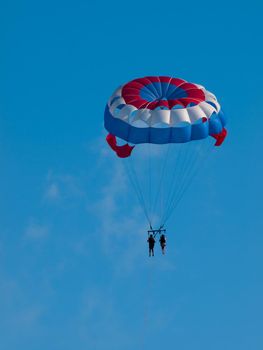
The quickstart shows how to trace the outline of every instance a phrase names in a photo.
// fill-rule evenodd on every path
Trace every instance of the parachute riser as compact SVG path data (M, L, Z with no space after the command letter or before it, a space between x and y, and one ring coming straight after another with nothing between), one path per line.
M159 234L159 235L164 234L166 233L166 229L161 229L153 230L155 229L151 229L149 230L148 231L148 236L149 238L150 234L152 234L154 238Z

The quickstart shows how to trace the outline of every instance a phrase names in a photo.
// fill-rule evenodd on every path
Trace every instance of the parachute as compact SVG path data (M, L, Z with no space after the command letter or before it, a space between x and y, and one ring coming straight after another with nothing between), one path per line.
M225 127L226 118L216 97L201 85L190 83L183 79L164 76L151 76L133 80L119 87L110 98L105 108L104 119L105 128L109 133L105 139L111 148L123 162L128 176L151 228L162 229L180 201L202 163L213 146L221 146L227 134ZM212 143L212 137L217 141Z

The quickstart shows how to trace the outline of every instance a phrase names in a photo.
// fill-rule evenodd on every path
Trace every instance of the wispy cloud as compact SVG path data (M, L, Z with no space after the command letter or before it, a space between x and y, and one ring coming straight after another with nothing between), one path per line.
M79 334L85 344L90 347L98 349L105 349L109 343L109 339L118 339L118 344L116 344L116 349L120 349L126 346L128 341L133 344L134 339L131 339L127 327L123 324L121 314L120 314L116 299L107 293L107 295L100 289L94 288L84 292L80 305L80 309L78 311L78 316L77 321ZM103 337L100 335L103 330Z
M141 210L134 194L131 190L127 175L121 159L114 158L112 153L108 148L104 146L99 157L96 164L97 170L104 174L104 179L97 196L96 201L89 202L87 207L88 211L93 213L97 218L98 224L97 232L100 238L104 252L108 257L119 261L115 264L117 274L119 269L131 270L139 263L139 259L144 255L147 250L146 243L146 221Z
M48 184L46 189L44 197L47 199L52 200L57 200L60 196L60 192L59 187L56 183L52 182L53 183Z
M82 187L80 179L73 175L69 174L57 174L50 170L47 175L45 187L44 192L44 199L52 202L64 201L68 201L73 198L85 197L85 192Z
M42 239L48 236L49 232L49 228L45 225L39 223L32 220L31 221L28 225L25 230L25 237L29 239L36 240Z
M41 318L43 314L43 308L39 306L35 306L31 305L19 311L18 310L13 321L13 326L20 327L18 326L23 326L23 328L31 329L32 327L33 326L37 324Z
M1 314L0 321L1 329L6 329L8 335L12 328L17 336L20 332L24 334L32 334L33 329L36 334L39 328L42 317L45 311L45 307L43 304L41 305L32 301L30 294L25 287L25 285L20 284L17 279L9 278L8 276L1 274L0 291L0 300Z

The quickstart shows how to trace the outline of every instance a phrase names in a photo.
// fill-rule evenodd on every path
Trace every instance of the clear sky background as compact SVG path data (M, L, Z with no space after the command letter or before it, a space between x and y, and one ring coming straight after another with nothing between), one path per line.
M0 350L70 350L174 349L187 350L261 350L263 346L263 289L262 146L262 79L262 19L263 5L261 1L130 1L12 1L1 1L0 16L1 44L0 67L0 296ZM106 101L117 86L131 79L147 75L173 75L204 85L216 94L229 118L228 128L229 136L222 147L210 158L169 222L169 243L167 255L149 260L145 241L147 225L136 199L122 175L118 162L104 143L103 114Z

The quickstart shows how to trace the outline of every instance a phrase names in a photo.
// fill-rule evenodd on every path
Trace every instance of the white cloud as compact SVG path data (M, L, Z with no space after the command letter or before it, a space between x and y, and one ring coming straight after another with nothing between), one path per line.
M78 198L82 198L85 196L85 192L82 187L81 183L81 179L75 176L68 174L56 174L50 170L47 175L45 188L44 191L44 199L48 200L48 201L52 202L56 201L56 202L60 201L61 203L67 201L69 202L69 199Z
M47 226L31 221L26 228L25 233L25 237L29 239L40 239L44 238L49 235L49 230Z
M97 162L98 171L104 174L104 183L101 187L96 201L88 204L88 210L92 212L97 218L98 224L97 235L99 235L103 250L107 257L116 261L115 270L117 274L122 270L132 270L139 263L141 258L147 254L146 237L147 222L144 218L143 213L138 204L134 193L131 191L126 173L121 160L113 158L111 153L106 156L103 151Z
M76 322L78 325L78 332L84 344L89 348L104 349L111 343L113 338L118 338L118 345L116 344L117 349L123 348L127 342L127 341L132 342L125 326L122 322L118 306L115 299L108 293L97 288L92 288L84 292L78 312L78 317ZM103 337L101 337L101 332L103 329Z
M39 306L35 306L31 305L29 306L24 308L16 313L13 321L13 325L17 327L23 326L29 329L36 325L39 321L41 318L43 314L43 308Z
M36 333L38 328L40 324L41 319L45 311L45 306L42 304L35 303L30 296L29 291L25 287L25 285L19 283L18 279L10 278L4 274L1 274L0 289L0 305L1 311L0 324L2 329L6 327L8 334L11 328L17 336L20 333L25 333L29 334Z
M45 194L45 198L52 200L55 200L59 198L60 197L60 193L58 185L55 183L51 183L49 184L48 184Z

